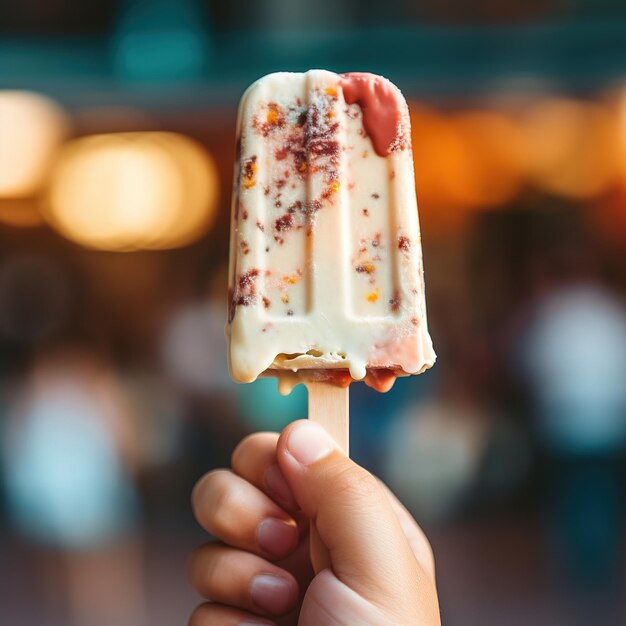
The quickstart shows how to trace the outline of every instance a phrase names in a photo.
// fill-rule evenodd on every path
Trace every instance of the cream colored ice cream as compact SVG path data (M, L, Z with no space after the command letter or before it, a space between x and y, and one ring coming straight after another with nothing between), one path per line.
M228 335L230 372L237 382L251 382L261 374L279 376L283 391L303 379L326 380L343 385L362 379L379 390L387 390L398 375L417 374L433 365L435 357L427 327L421 248L413 170L408 109L400 91L386 79L368 74L336 74L319 69L303 73L276 73L261 78L246 91L240 104L237 135L237 151L231 225Z

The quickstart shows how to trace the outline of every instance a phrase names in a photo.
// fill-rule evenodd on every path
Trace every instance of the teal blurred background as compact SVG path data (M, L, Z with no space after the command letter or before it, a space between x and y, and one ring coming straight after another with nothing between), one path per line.
M388 395L356 384L351 387L353 457L388 482L423 525L435 548L444 625L625 624L626 313L626 4L617 0L410 1L304 0L93 0L5 0L0 6L0 576L0 623L15 626L166 626L184 623L199 598L186 586L185 559L192 548L206 539L192 518L188 499L194 482L210 468L225 466L236 443L250 431L280 428L307 413L303 388L281 398L272 379L239 387L227 377L224 336L229 209L237 100L247 85L269 71L317 68L382 73L403 89L411 109L417 190L423 236L429 322L439 362L423 376L400 380Z

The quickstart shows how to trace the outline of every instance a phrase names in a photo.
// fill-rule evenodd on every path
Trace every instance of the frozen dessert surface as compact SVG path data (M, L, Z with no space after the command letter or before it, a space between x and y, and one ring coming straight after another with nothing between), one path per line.
M418 373L434 364L435 357L426 324L422 259L413 174L408 109L400 91L386 79L368 74L336 74L319 69L303 73L277 73L264 77L249 87L240 104L232 214L228 328L230 369L235 380L248 383L263 374L280 376L283 389L304 379L327 380L343 385L362 379L381 391L389 388L397 376Z

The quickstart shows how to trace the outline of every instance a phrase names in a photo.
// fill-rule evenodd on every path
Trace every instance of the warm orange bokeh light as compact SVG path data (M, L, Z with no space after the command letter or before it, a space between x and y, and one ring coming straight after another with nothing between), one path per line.
M196 239L208 230L214 220L219 188L218 175L214 161L200 145L186 137L172 133L144 133L144 139L153 143L171 156L175 163L183 184L184 196L183 202L184 210L178 212L174 219L167 225L165 235L169 248L184 246Z
M513 121L502 114L489 111L458 113L450 118L451 124L462 139L467 157L462 170L457 171L457 177L449 192L459 197L459 201L472 207L485 208L495 208L504 206L517 195L523 183L523 176L525 165L522 133Z
M510 201L519 191L523 183L524 153L521 132L513 122L503 115L493 112L470 112L445 115L414 104L411 108L412 130L416 185L421 214L425 221L447 228L460 225L472 209L501 207Z
M416 187L421 220L428 228L441 229L454 228L464 221L463 217L465 208L451 189L453 182L465 168L469 156L461 137L451 126L445 116L421 105L411 105L412 140Z
M621 182L621 186L626 192L626 88L623 88L616 99L614 108L616 115L616 123L617 127L616 138L617 147L616 162L616 168Z
M67 118L59 106L49 99L41 95L29 92L17 91L0 91L0 198L22 198L31 196L38 192L45 180L57 152L68 133L69 125Z
M189 138L171 133L123 133L85 137L66 145L54 170L45 205L45 215L50 224L69 239L91 248L120 251L173 248L185 245L203 235L209 228L214 216L218 193L217 171L213 161L203 148Z
M606 190L616 177L617 148L614 120L606 109L599 104L566 99L552 98L540 102L530 108L521 119L526 145L530 179L538 187L551 193L575 199L584 199L596 196Z

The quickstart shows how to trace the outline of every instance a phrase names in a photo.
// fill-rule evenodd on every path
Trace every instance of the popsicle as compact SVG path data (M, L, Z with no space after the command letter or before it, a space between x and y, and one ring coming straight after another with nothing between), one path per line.
M348 453L348 384L359 379L381 391L388 391L398 376L420 373L434 364L435 356L427 327L421 247L410 140L410 120L406 103L398 88L382 77L361 73L337 74L317 69L304 73L276 73L261 78L245 92L239 108L230 247L228 336L230 373L236 382L252 382L260 375L278 376L280 392L287 393L296 383L305 382L309 397L309 418L322 424ZM316 573L329 565L328 553L311 527L311 560Z
M237 382L251 382L261 375L278 376L280 392L287 392L295 383L306 382L311 397L314 383L343 387L358 379L383 392L390 388L398 376L418 374L433 365L435 357L427 326L421 247L410 140L410 123L407 105L398 88L382 77L362 73L339 74L313 69L305 73L273 73L258 80L244 93L239 110L230 250L229 318L228 327L230 373Z

